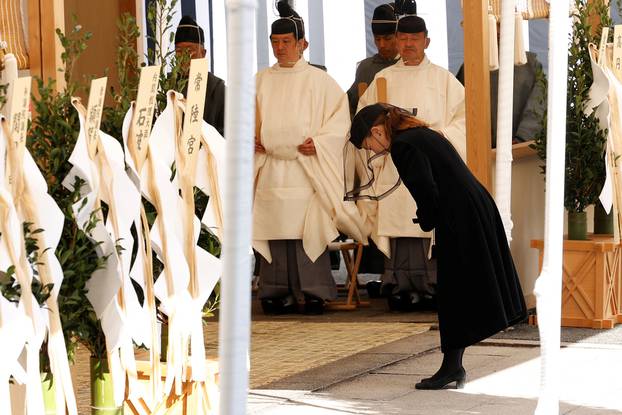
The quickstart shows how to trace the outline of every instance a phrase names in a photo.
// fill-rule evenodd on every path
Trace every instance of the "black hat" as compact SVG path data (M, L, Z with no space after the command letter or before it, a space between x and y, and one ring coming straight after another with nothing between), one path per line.
M394 34L396 29L397 22L397 18L395 14L394 7L394 3L387 4L383 4L375 8L371 23L372 33L375 35L383 35Z
M399 16L408 15L417 15L417 9L416 0L395 0L395 14Z
M425 32L427 36L427 30L425 22L421 17L417 16L417 9L416 0L396 0L395 11L396 15L400 16L397 26L397 32L406 33L418 33Z
M271 34L284 34L293 33L297 40L303 39L305 37L304 22L297 12L291 7L287 0L279 0L276 5L278 11L281 18L273 22L271 28Z
M370 131L378 117L389 110L386 104L377 103L363 108L354 116L351 124L350 137L350 142L357 148L362 148L362 142L370 133Z
M418 33L425 32L427 36L427 30L425 22L421 17L414 15L407 15L400 18L397 25L397 32L406 33Z
M175 33L175 43L186 42L197 43L203 45L205 41L204 31L191 16L186 15L182 17Z

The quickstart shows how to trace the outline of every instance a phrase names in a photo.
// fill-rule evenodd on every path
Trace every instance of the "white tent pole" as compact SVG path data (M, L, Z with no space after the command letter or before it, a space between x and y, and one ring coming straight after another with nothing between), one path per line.
M219 351L220 373L220 415L245 415L248 391L248 356L250 336L251 270L249 249L251 245L253 164L254 156L254 120L255 90L253 61L254 35L254 22L257 5L257 0L226 0L227 22L228 84L225 109L226 158L224 202L223 275L221 286L220 326Z
M550 1L549 49L549 68L547 122L547 154L546 171L544 256L541 273L536 282L535 289L541 346L541 390L535 414L540 415L559 414L560 350L563 241L564 193L566 129L566 106L569 28L569 1Z
M496 157L495 198L503 223L508 243L512 240L511 198L512 138L514 72L515 0L506 0L502 2L501 16L499 73L498 84Z

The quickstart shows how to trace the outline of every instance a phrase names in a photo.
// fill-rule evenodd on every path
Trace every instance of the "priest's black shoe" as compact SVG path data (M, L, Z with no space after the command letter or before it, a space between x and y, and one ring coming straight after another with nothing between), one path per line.
M308 315L320 315L324 313L325 304L323 300L319 298L313 297L305 297L304 313Z
M366 288L369 298L379 298L382 296L381 291L381 285L382 285L381 281L370 281L366 283Z
M456 389L462 389L466 381L466 373L464 368L460 368L455 372L445 375L437 377L433 377L424 379L420 382L415 385L415 389L426 390L437 390L445 388L448 385L456 381Z
M278 315L292 313L296 313L296 305L294 301L288 297L284 298L270 298L261 300L261 304L264 314L269 315Z
M398 311L402 312L407 311L405 304L403 295L401 294L392 294L387 297L387 301L388 305L390 311Z
M395 294L390 295L387 299L388 305L390 310L392 311L407 312L414 311L417 304L420 300L420 296L415 292L410 292L402 291Z

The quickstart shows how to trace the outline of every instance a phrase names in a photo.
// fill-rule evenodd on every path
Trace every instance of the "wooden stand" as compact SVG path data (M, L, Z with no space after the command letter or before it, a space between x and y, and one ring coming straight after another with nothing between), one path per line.
M198 383L191 380L191 369L186 375L187 380L183 382L181 395L175 395L174 390L161 402L150 409L143 399L125 400L124 405L124 413L135 415L143 414L156 415L216 415L218 411L218 361L207 359L207 381L203 383ZM150 361L137 361L137 370L138 380L142 385L144 390L149 390L149 382L151 370ZM166 376L166 363L161 363L161 382L163 386Z
M615 324L622 323L622 244L616 244L609 235L591 235L591 240L585 241L564 240L563 269L562 304L562 314L561 325L568 327L582 327L599 329L606 328L612 328ZM542 267L544 242L540 240L531 240L531 247L539 249L539 266ZM530 323L535 323L536 319L531 319Z
M326 308L330 310L353 310L360 306L369 306L369 302L365 301L361 301L358 289L358 271L362 257L363 245L357 242L339 242L337 243L332 243L327 247L331 251L340 251L343 256L348 275L345 285L348 293L346 302L336 301L327 303Z

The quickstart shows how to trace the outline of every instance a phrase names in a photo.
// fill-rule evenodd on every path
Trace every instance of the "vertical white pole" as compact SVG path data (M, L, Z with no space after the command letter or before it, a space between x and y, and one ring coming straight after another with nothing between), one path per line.
M308 11L309 17L307 28L310 52L309 57L309 61L315 64L325 65L325 48L324 25L323 16L324 4L324 0L312 0Z
M502 1L500 39L500 57L499 61L500 65L498 83L496 157L495 198L503 223L508 243L512 241L511 196L512 150L514 69L515 1Z
M270 16L272 16L272 8L268 9L266 2L263 0L259 0L256 27L256 35L257 43L256 41L257 57L257 66L256 70L258 71L270 66L270 48L269 37L270 31L268 21L268 10L270 10Z
M227 184L224 197L223 273L221 291L219 354L220 370L220 415L242 415L246 413L249 377L248 359L250 336L250 309L251 301L250 260L249 249L251 245L253 164L254 156L254 113L255 97L254 66L248 64L253 59L254 37L254 22L257 5L257 0L226 0L227 30L228 74L228 85L225 110L226 159L225 178Z
M546 192L544 253L542 271L536 282L535 289L541 345L541 390L535 414L540 415L559 414L559 370L562 277L564 194L567 77L569 30L569 1L550 1L548 103Z

